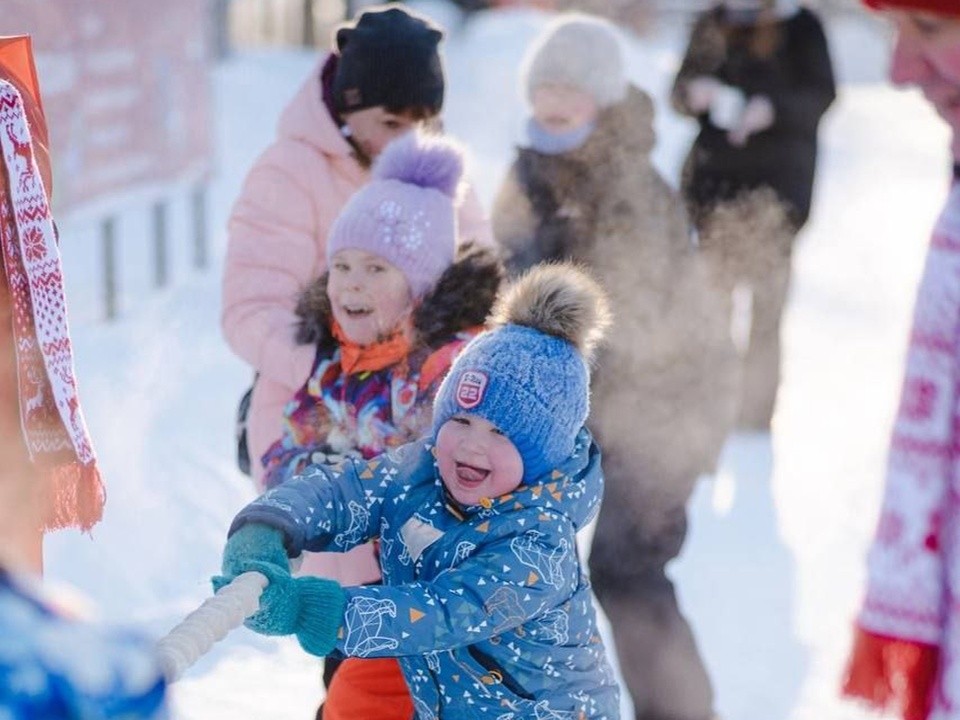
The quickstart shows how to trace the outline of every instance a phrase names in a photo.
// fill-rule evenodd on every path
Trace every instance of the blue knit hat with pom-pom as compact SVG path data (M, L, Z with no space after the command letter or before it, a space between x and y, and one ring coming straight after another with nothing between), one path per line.
M403 272L415 298L421 297L433 288L440 276L454 261L457 234L456 209L458 189L463 172L464 157L457 145L446 138L410 132L394 140L380 153L372 169L372 180L352 196L334 223L329 236L326 251L328 264L335 253L344 249L359 249L382 257Z
M515 445L523 461L523 481L530 484L561 464L573 451L576 437L589 414L589 358L610 320L606 297L595 281L574 265L560 264L535 266L502 297L491 319L494 328L475 337L457 357L440 387L434 401L433 430L435 437L445 422L458 415L478 415L493 424Z

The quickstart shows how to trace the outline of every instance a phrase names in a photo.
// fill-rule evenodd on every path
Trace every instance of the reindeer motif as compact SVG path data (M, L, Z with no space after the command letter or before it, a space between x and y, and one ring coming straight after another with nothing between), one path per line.
M36 410L41 409L43 402L43 386L38 384L36 387L36 393L27 397L24 415L28 415Z
M23 411L24 417L43 407L44 391L44 383L40 373L34 368L29 368L26 374L26 382L36 391L27 397Z
M5 129L8 136L12 142L14 157L14 168L19 173L18 190L25 193L34 189L36 181L28 137L19 137L15 130L15 123L8 123Z

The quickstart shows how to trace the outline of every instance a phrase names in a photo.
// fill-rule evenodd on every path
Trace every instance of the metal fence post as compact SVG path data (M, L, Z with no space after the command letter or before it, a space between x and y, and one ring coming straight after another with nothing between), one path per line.
M199 269L205 269L208 264L207 233L206 200L206 183L200 183L194 190L192 194L192 208L194 239L194 266Z
M167 284L169 275L168 268L167 233L167 220L166 205L163 200L157 200L153 206L153 214L154 262L154 286L160 288Z
M229 0L212 0L210 17L212 18L212 50L214 59L221 62L230 55L231 49Z
M105 317L108 321L115 319L117 315L117 287L116 264L116 222L114 216L107 216L101 224L104 294Z

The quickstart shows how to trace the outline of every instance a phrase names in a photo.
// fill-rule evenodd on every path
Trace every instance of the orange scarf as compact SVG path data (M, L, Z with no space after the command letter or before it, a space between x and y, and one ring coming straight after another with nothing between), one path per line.
M411 345L409 323L405 323L383 340L367 345L359 345L348 338L336 320L331 320L331 330L338 343L341 355L340 363L343 372L349 375L367 372L375 372L395 364L409 355Z

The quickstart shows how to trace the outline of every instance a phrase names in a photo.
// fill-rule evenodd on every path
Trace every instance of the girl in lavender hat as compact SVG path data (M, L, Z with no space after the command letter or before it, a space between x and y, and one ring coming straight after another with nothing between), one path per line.
M326 250L327 271L303 291L298 304L298 342L317 348L310 376L283 409L283 433L262 458L266 487L275 487L314 463L336 462L346 457L367 459L414 439L431 426L433 397L457 353L482 327L498 290L502 270L493 251L468 244L458 247L456 209L464 158L455 145L441 138L410 133L392 142L375 162L370 182L351 198L331 228ZM407 690L394 659L352 660L337 672L337 683L332 683L332 671L339 663L328 660L325 674L330 690L322 712L327 719L348 712L354 716L408 717L412 711ZM309 554L301 572L333 578L347 586L379 582L380 572L373 543L364 544L346 555L331 553Z

